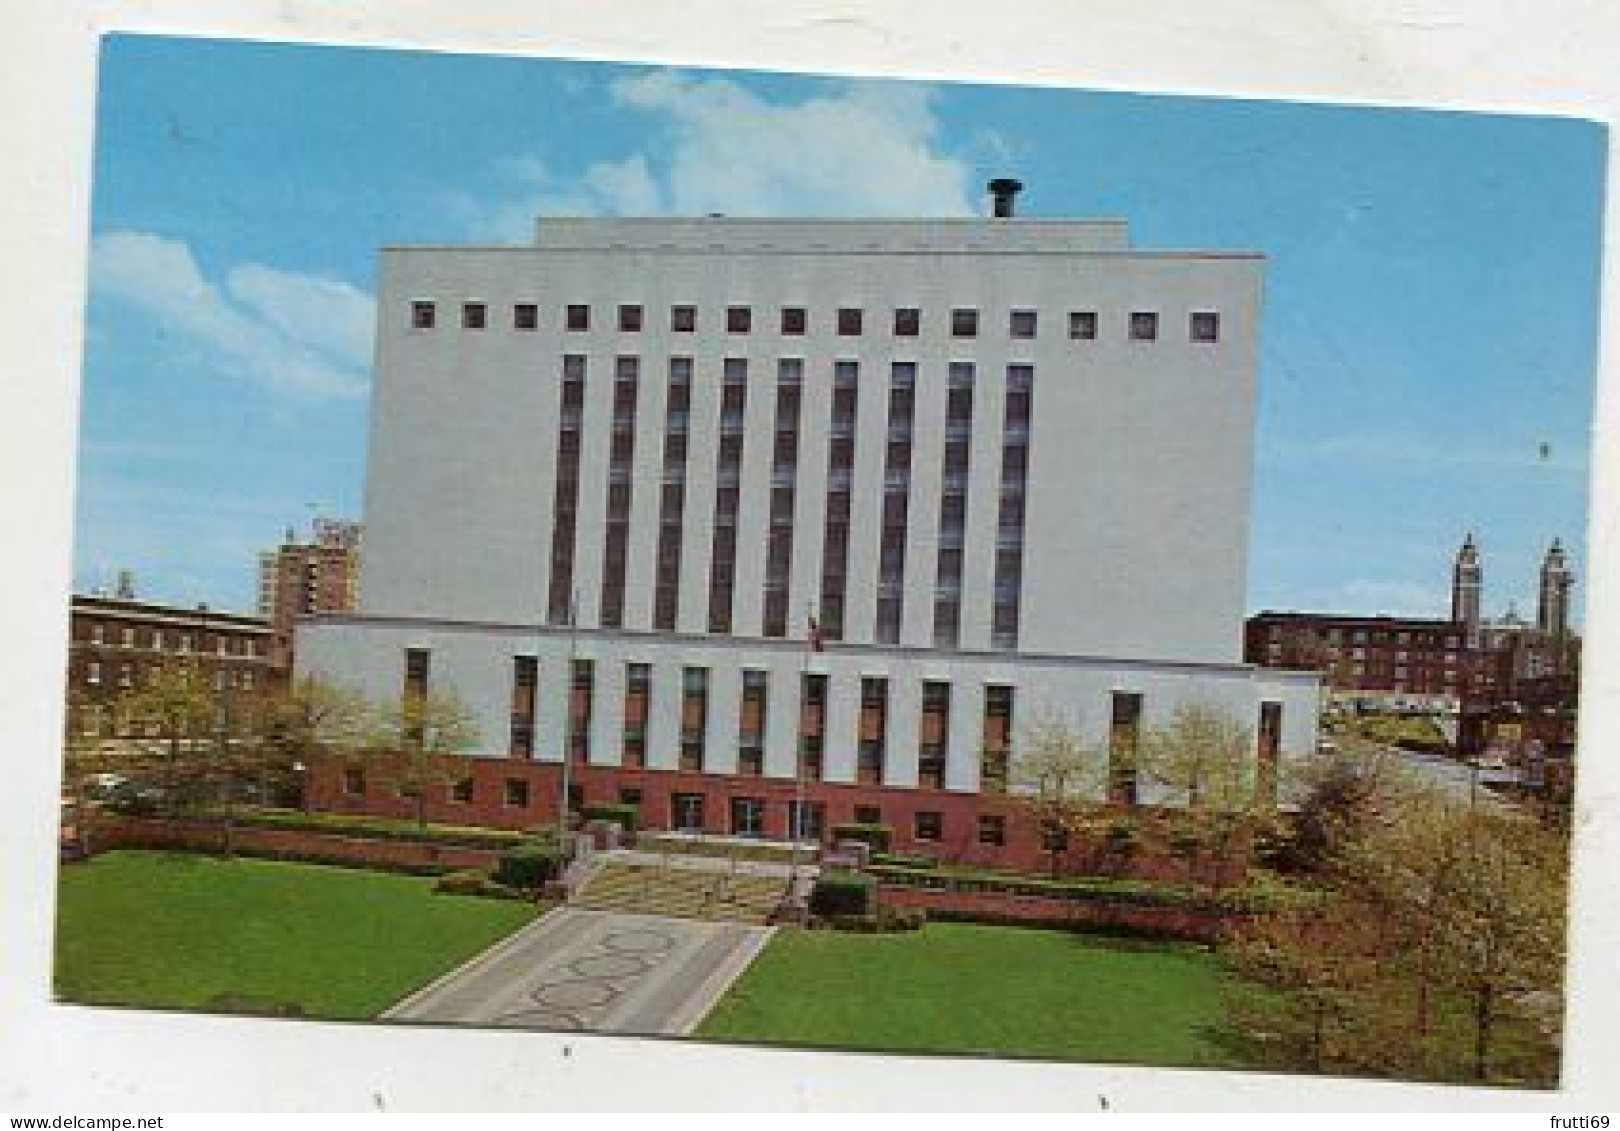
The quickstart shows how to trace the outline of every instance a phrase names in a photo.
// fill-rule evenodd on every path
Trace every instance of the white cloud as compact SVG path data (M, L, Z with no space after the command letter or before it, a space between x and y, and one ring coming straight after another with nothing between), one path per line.
M343 398L361 395L365 389L373 312L372 298L342 282L281 272L255 264L243 264L230 271L224 289L205 277L186 243L145 232L120 230L98 235L93 247L91 280L94 290L139 309L191 348L196 348L222 371L239 374L271 388L314 398Z
M731 79L660 71L612 82L606 93L624 111L647 121L646 133L659 141L614 159L595 162L569 177L537 155L514 156L501 169L516 185L496 203L459 195L448 203L477 237L524 241L536 215L699 215L714 212L743 216L965 216L975 214L968 160L941 151L931 91L919 85L849 83L828 93L793 102L771 102Z
M279 271L251 263L233 268L225 282L231 296L270 323L286 337L322 351L349 368L365 370L370 364L375 322L375 302L369 295L339 281Z
M888 215L961 216L973 213L968 191L970 171L963 161L936 152L938 128L927 87L898 84L850 84L833 93L794 103L770 103L733 80L658 72L614 82L609 92L622 106L658 117L670 136L670 149L660 165L669 209L683 215L714 211L740 215Z

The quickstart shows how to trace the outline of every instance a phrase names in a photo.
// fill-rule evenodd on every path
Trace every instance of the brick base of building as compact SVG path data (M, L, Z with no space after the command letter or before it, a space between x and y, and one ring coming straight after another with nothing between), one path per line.
M1052 864L1037 823L1018 800L1007 796L816 781L803 783L803 800L822 807L822 830L859 820L858 810L874 810L894 834L890 852L931 857L947 863L1045 873ZM703 832L731 836L731 801L744 797L764 803L764 823L756 835L769 839L789 839L790 804L798 796L794 781L772 778L575 764L568 771L577 807L620 803L634 795L642 828L669 829L675 826L674 796L702 796ZM476 757L442 758L426 794L426 818L432 822L522 830L556 827L562 787L561 767L555 763ZM1062 873L1177 882L1193 878L1222 887L1242 883L1247 871L1246 837L1219 854L1189 861L1160 851L1116 852L1101 841L1086 843L1076 836L1058 862ZM417 816L417 799L399 792L397 772L376 762L366 764L363 791L347 790L344 771L353 765L329 759L312 766L307 786L309 806L322 811L413 819ZM1117 816L1140 823L1146 832L1173 820L1173 811L1121 806ZM980 836L980 817L1001 818L1004 843L986 843ZM918 814L938 814L938 838L918 838ZM471 779L469 800L455 800L450 782ZM523 804L509 804L507 782L522 782Z

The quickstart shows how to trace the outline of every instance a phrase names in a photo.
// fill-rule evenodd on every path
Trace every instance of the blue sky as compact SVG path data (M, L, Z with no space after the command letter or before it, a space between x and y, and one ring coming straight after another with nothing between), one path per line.
M1551 537L1560 536L1583 574L1605 137L1599 126L1570 120L935 83L924 84L150 37L113 37L104 44L99 104L74 587L108 586L125 566L150 598L251 609L257 552L317 513L358 518L363 486L375 250L387 243L518 242L535 214L967 215L982 211L983 181L1007 172L1024 180L1023 215L1126 217L1140 247L1251 248L1268 254L1250 578L1250 607L1444 615L1452 551L1470 528L1483 545L1487 612L1533 611L1536 568Z

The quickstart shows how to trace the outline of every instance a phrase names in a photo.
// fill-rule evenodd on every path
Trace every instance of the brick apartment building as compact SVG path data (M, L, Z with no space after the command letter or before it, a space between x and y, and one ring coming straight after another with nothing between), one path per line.
M291 668L294 625L299 617L352 610L357 602L362 531L359 523L317 517L310 542L298 542L295 531L289 527L280 547L260 553L258 614L269 621L273 630L272 657L278 667Z
M75 595L71 598L68 673L68 695L103 710L95 711L93 725L104 738L132 737L125 722L111 707L120 696L144 687L156 670L178 664L194 665L218 692L228 695L255 695L285 676L286 669L274 664L271 626L261 618L211 610L204 606L188 608L137 600L127 583L120 586L121 596Z

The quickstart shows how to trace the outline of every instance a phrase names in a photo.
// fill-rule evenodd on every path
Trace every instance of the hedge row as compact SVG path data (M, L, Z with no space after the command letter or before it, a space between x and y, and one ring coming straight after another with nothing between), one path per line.
M939 868L926 869L885 864L872 866L868 871L883 882L900 886L959 892L990 892L1080 901L1112 902L1147 907L1211 908L1223 905L1225 896L1215 896L1183 886L1104 878L1051 879Z
M342 835L378 839L428 843L454 847L502 849L523 843L531 834L516 831L430 823L423 829L415 820L287 810L259 809L241 809L230 814L230 821L239 826Z

